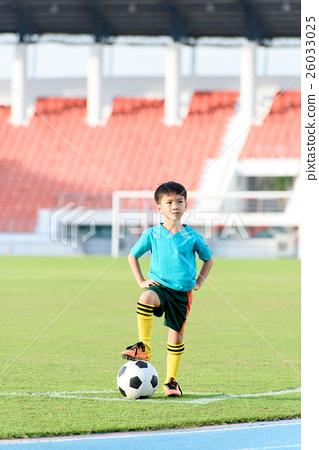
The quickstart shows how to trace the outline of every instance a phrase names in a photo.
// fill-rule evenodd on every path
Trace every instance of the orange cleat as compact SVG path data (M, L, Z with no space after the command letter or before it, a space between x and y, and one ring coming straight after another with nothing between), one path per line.
M182 394L182 392L179 385L174 378L170 378L169 382L165 384L163 384L163 388L165 396L172 397L180 397Z
M150 361L151 357L151 351L150 347L142 342L138 342L137 344L127 347L125 351L121 353L122 358L129 360L139 360Z

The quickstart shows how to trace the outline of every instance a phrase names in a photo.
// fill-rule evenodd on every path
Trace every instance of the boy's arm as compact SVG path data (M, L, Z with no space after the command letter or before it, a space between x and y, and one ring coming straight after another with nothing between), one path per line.
M138 259L130 253L128 257L128 261L131 268L133 274L137 282L141 288L145 289L150 286L153 285L159 285L159 283L154 280L150 279L146 280L144 279Z
M201 287L209 273L213 265L213 261L212 256L209 260L205 261L204 261L194 287L193 290L197 290Z

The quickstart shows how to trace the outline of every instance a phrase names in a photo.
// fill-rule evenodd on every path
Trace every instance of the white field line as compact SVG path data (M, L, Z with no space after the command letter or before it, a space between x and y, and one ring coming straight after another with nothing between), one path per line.
M120 393L116 390L105 390L103 391L80 391L68 392L70 391L56 392L30 393L15 392L11 393L5 392L0 392L0 396L4 397L6 396L29 397L44 397L72 399L81 399L103 401L129 401L125 398L119 397L112 398L96 396L91 394L111 394ZM166 402L172 402L180 404L205 404L213 402L231 399L257 397L282 395L290 393L296 393L301 391L300 387L277 391L271 391L260 393L234 394L230 394L216 395L208 397L203 397L191 400L179 400L165 399ZM156 403L158 402L163 403L163 399L151 399L144 399L142 403ZM213 395L210 393L197 393L185 392L185 394L194 395Z

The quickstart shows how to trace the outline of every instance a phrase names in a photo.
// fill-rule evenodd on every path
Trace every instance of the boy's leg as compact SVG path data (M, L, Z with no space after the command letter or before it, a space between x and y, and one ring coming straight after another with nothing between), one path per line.
M138 328L139 340L150 347L152 329L153 327L153 312L154 308L160 306L160 300L158 296L155 292L151 290L146 290L141 296L137 304L137 316Z
M169 329L168 337L167 350L167 376L165 382L166 384L172 377L176 380L181 364L182 358L184 351L184 334L176 332L175 330Z
M134 345L129 347L121 354L123 358L136 360L134 359L151 360L151 348L150 344L151 340L151 336L153 325L153 312L154 308L160 306L160 301L158 295L154 291L150 290L146 290L141 296L137 304L137 316L138 328L139 342Z
M163 387L165 395L173 397L174 396L180 396L182 392L176 380L181 365L182 357L184 350L184 344L183 333L179 333L171 329L169 329L168 341L167 346L167 376Z

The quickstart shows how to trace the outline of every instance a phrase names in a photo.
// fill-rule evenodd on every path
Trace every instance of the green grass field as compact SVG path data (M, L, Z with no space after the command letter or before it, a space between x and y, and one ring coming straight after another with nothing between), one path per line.
M34 258L0 257L1 309L0 340L1 344L0 381L1 422L0 438L77 434L102 432L196 426L200 425L269 420L300 417L300 357L300 261L291 259L283 260L251 260L217 259L207 282L195 295L185 332L186 349L178 380L185 394L179 399L164 398L161 386L151 400L127 400L117 391L116 375L123 362L119 354L125 347L137 341L136 302L141 292L132 275L125 257L117 259L97 257L73 258ZM152 363L157 369L162 384L166 374L166 353L167 329L163 325L163 319L154 318L152 342ZM140 260L146 276L149 259Z

